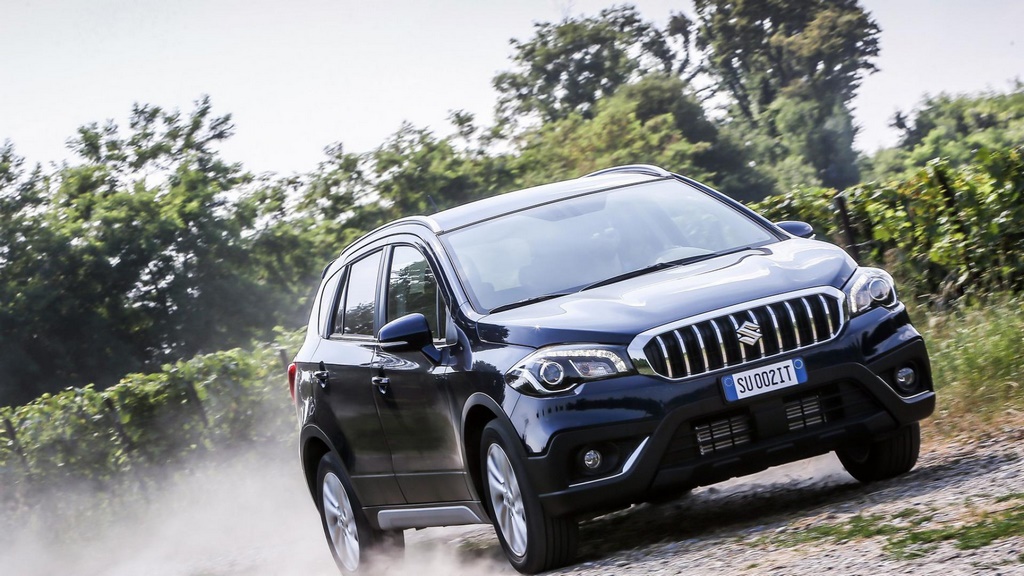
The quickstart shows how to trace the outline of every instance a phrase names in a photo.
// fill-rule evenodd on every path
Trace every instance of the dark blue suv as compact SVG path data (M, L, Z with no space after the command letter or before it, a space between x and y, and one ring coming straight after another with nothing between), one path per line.
M800 222L772 223L702 184L651 166L627 166L495 197L427 216L401 219L373 231L352 244L326 268L312 308L306 340L289 371L300 427L301 462L333 553L342 571L355 572L383 545L401 546L403 529L491 522L513 567L531 574L573 561L579 519L834 450L853 477L866 482L896 476L913 468L920 448L919 421L933 412L935 401L927 351L886 271L859 266L837 246L811 239L812 228Z

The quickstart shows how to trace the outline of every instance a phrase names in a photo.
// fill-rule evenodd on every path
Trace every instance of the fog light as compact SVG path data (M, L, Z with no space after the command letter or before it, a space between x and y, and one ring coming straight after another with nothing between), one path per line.
M589 450L584 454L583 461L588 470L597 470L601 465L603 458L600 452L596 450Z
M907 366L897 370L895 374L895 383L903 392L909 392L913 391L916 385L917 376L915 370L911 367Z

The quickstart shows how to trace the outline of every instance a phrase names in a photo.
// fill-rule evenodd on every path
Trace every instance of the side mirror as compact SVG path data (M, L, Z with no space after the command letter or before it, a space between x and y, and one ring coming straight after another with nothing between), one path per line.
M777 226L792 235L797 237L811 239L815 236L814 231L810 224L800 221L782 221L775 224Z
M420 351L436 364L441 361L441 354L434 344L429 325L424 315L419 313L413 313L396 319L384 325L378 333L378 338L381 348L388 351L400 352L411 351Z

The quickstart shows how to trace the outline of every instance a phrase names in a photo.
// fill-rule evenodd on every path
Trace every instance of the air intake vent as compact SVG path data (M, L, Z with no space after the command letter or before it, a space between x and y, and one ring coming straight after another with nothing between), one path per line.
M827 420L827 416L821 405L821 398L816 394L805 396L786 402L785 408L789 431L794 431L801 430L816 425L825 423Z
M737 415L731 417L693 425L699 451L702 456L728 449L751 442L750 420L746 415Z

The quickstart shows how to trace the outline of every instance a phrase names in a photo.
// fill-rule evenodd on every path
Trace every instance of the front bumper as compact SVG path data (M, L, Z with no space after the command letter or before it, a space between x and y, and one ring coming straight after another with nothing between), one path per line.
M683 381L671 382L656 377L639 375L588 384L570 395L546 398L522 397L511 418L526 446L528 474L547 512L555 516L584 514L619 508L663 492L713 483L828 452L845 443L880 437L934 412L935 400L927 351L921 337L911 324L903 306L893 310L877 309L850 320L837 339L762 363L767 364L786 358L803 357L809 379L803 384L732 402L726 401L719 378L735 370L728 369ZM893 371L908 364L914 366L919 376L917 390L900 395L893 383ZM582 454L593 448L603 453L604 463L598 472L589 475L582 463Z

